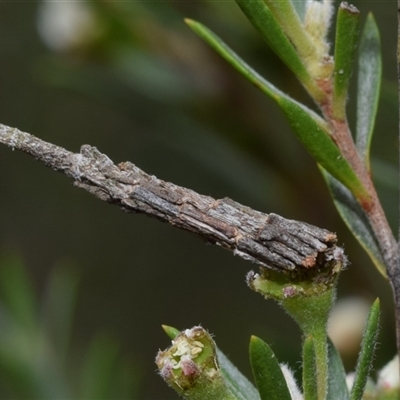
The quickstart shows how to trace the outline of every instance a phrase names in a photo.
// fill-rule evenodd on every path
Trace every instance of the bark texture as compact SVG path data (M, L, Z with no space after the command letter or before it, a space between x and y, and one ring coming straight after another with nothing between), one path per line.
M337 237L334 233L302 222L286 219L276 214L265 214L242 205L228 198L217 199L199 194L193 191L159 179L146 173L130 162L125 162L115 165L110 158L92 146L83 145L79 153L73 153L53 144L45 142L30 134L0 124L0 142L14 149L24 151L53 169L64 173L75 181L75 185L91 193L101 200L120 206L126 212L143 213L195 234L210 243L232 250L234 254L265 267L283 271L303 271L323 267L331 261L341 260L343 256L342 249L336 246Z

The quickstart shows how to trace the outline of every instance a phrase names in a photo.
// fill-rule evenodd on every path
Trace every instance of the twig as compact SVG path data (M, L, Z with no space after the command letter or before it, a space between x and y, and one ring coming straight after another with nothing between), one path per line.
M53 169L64 173L75 181L75 185L86 190L102 200L120 206L124 211L146 214L198 235L208 242L232 250L234 254L260 265L277 270L301 273L323 267L329 262L343 256L336 244L336 235L326 230L301 222L286 219L278 215L261 213L227 198L217 200L210 197L201 195L191 190L158 179L154 176L148 175L130 162L124 162L116 165L105 155L99 152L94 146L82 145L80 153L75 154L60 147L41 140L32 135L0 124L0 142L14 149L24 151Z

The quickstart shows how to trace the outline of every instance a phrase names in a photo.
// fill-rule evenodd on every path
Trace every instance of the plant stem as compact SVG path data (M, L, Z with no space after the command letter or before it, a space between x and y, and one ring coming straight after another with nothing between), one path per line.
M400 243L397 242L388 223L386 216L383 210L377 194L369 172L362 161L356 148L346 119L341 120L334 118L331 98L325 103L320 105L321 110L325 118L329 123L332 134L332 138L339 148L343 156L349 163L364 186L370 196L357 199L365 212L378 241L386 267L387 275L391 285L394 296L396 325L397 347L400 356ZM400 0L398 0L398 35L397 58L397 64L399 91L399 100L400 98ZM330 91L329 84L326 90ZM399 126L399 136L400 134L400 124Z
M326 104L321 107L325 117L330 123L333 134L333 139L340 149L343 155L352 167L365 187L369 195L369 198L358 199L367 216L379 244L386 267L387 275L393 291L395 306L396 329L397 345L398 353L400 356L400 274L399 261L400 263L399 250L400 244L397 243L390 227L371 178L370 174L359 156L353 140L346 120L340 121L333 118L330 104ZM398 44L398 77L400 83L400 44ZM399 28L399 37L400 35L400 26Z
M315 340L314 341L315 355L317 378L317 392L319 400L325 400L327 391L328 373L328 358L327 339L326 328L325 328L315 332L314 335Z
M281 303L285 310L296 320L304 334L304 339L312 338L315 352L316 387L317 400L326 400L328 380L328 358L327 335L326 327L331 307L335 297L335 289L332 287L317 295L304 297L298 296L284 299Z
M41 140L27 133L0 124L0 142L12 148L26 152L53 169L62 172L76 181L75 185L86 190L102 200L118 206L128 212L143 213L200 236L208 242L232 250L234 254L259 265L277 270L304 271L322 266L328 261L336 260L337 255L341 256L342 252L336 245L337 238L334 233L298 221L288 220L275 214L265 214L252 209L227 198L217 199L199 194L189 189L166 182L147 174L131 163L126 162L115 165L106 155L99 152L95 147L84 145L78 155L60 147Z

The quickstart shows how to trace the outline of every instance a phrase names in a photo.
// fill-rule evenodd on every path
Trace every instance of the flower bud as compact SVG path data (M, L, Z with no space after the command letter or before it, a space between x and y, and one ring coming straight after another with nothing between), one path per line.
M160 375L164 381L186 399L234 399L226 385L219 366L216 353L216 347L215 343L208 332L200 326L197 326L180 333L172 342L172 346L164 351L159 351L156 360Z

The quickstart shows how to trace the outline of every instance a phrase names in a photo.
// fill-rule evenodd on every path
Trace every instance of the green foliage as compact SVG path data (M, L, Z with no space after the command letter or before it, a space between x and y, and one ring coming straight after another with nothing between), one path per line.
M372 365L373 358L377 342L377 337L379 329L380 307L380 302L378 298L372 306L368 318L365 330L358 361L357 364L355 377L352 389L350 395L350 400L358 400L362 399L363 394Z
M252 366L253 374L260 396L261 400L290 400L291 396L284 376L275 355L269 346L262 340L254 336L252 336L250 340L250 346L249 350L251 366Z
M381 58L379 32L372 14L369 14L363 31L360 45L358 65L357 118L356 143L358 152L368 170L370 170L370 146L373 133L378 104L381 81ZM368 254L381 274L386 277L386 268L384 258L374 230L371 225L367 215L355 196L342 184L325 170L321 169L331 193L332 198L343 220ZM343 11L345 19L349 19L350 29L354 38L357 32L358 17L351 12ZM348 71L346 76L351 74L351 66L347 64L346 68L342 67ZM346 64L346 51L344 51L343 57ZM343 89L345 96L348 89ZM349 84L343 81L344 87ZM351 51L351 45L347 51ZM347 24L345 26L341 29L346 29ZM347 36L343 37L346 42Z
M238 399L259 400L259 394L254 386L238 369L225 355L222 351L217 348L217 356L221 370L222 374L224 377L227 386L230 390Z
M303 380L312 378L316 383L308 383L304 386L309 386L311 400L313 397L315 385L318 399L325 399L328 390L327 386L328 382L328 365L327 342L327 335L326 331L329 314L335 297L334 290L331 289L321 294L304 297L300 296L285 299L282 304L285 309L295 320L299 325L305 337L305 347L302 354L306 356L303 360L303 367L307 375ZM315 373L310 376L310 372L315 368Z
M235 399L252 400L259 400L259 396L255 387L236 367L224 354L220 349L216 348L216 356L221 373L227 389ZM170 338L174 340L181 332L177 329L163 324L163 329ZM214 347L216 345L212 342Z
M179 333L176 329L169 326L163 326L164 331L173 339L171 347L164 351L159 352L156 359L156 363L161 377L179 394L184 398L190 400L200 400L208 398L223 400L259 400L260 398L254 386L249 382L217 347L210 335L201 327L194 327Z
M183 397L188 400L204 398L204 393L212 394L212 398L241 399L256 400L260 399L277 400L316 400L320 399L333 400L361 400L373 360L376 344L380 312L378 299L371 307L366 326L359 359L355 374L355 378L350 397L348 392L345 371L339 355L332 343L326 338L325 329L318 333L319 329L314 329L315 334L310 334L304 331L303 354L303 395L301 395L290 370L286 366L279 363L276 356L270 347L260 338L252 336L250 341L249 352L254 381L257 387L258 393L253 386L237 369L216 346L210 335L199 326L179 333L178 329L167 326L163 326L164 331L173 339L173 346L156 356L161 377ZM204 358L197 357L198 353L191 351L198 341L202 342L205 350L209 345L215 351L212 361L216 372L210 375L204 368ZM183 378L178 376L184 369L180 364L188 359L195 365L188 369ZM171 357L175 359L173 368L176 372L171 377L169 364ZM391 391L385 390L376 399L384 400ZM201 330L201 335L194 336L192 332ZM327 369L321 367L321 363L326 363Z
M271 48L293 72L309 93L321 111L322 117L283 93L251 68L216 35L203 25L192 20L185 20L189 27L248 80L277 103L285 115L294 132L318 164L324 176L338 211L352 232L369 254L382 275L390 265L384 254L385 244L380 231L381 223L371 210L379 202L369 177L369 152L377 107L380 86L381 60L379 45L379 34L372 16L369 16L363 32L359 58L359 83L356 144L352 139L347 122L346 105L355 52L358 40L360 18L359 11L345 2L340 5L337 20L334 59L333 64L327 53L329 46L326 39L331 10L328 3L310 2L306 8L301 4L296 8L291 0L275 1L253 1L237 0L238 5ZM260 293L266 298L273 298L290 314L299 325L303 333L303 400L359 400L363 397L374 354L379 322L379 301L375 302L371 308L356 370L354 384L349 396L344 369L337 351L327 337L326 331L329 314L335 298L336 277L344 266L344 262L313 273L304 273L299 281L298 275L273 271L268 268L261 268L260 274L250 273L247 279L250 288ZM254 377L261 399L294 399L300 396L288 390L288 379L269 346L260 339L252 337L250 345L250 359Z
M371 12L367 18L362 34L359 49L358 72L357 99L357 112L356 143L359 154L364 160L366 167L370 170L370 148L378 106L382 74L382 63L380 39L379 31L374 18Z
M355 7L343 2L339 8L336 27L335 53L334 76L333 105L333 116L340 120L344 120L346 115L346 105L348 94L348 89L353 68L353 63L358 40L360 13Z
M303 344L303 382L304 400L318 400L318 390L316 376L317 376L316 359L314 340L312 336L307 336Z
M248 1L244 0L236 0L239 6L252 24L258 31L271 48L282 60L298 78L309 92L313 93L315 97L322 99L324 94L317 85L304 64L301 58L284 32L280 24L278 23L270 9L263 0ZM196 33L200 30L195 31Z
M317 162L326 169L352 191L357 198L363 198L367 196L365 189L349 164L331 138L326 123L314 112L283 93L263 78L249 66L236 54L218 37L207 28L200 23L190 20L186 20L186 23L203 39L211 46L228 62L254 85L264 93L271 97L281 108L297 136Z
M345 370L341 359L339 354L333 343L328 339L328 387L327 400L334 400L341 399L345 400L349 398L349 395L347 387Z
M251 83L277 103L298 138L318 164L341 216L382 274L386 275L387 263L381 241L367 205L373 204L370 182L364 177L370 175L370 146L376 117L381 81L381 61L379 33L372 15L368 16L361 38L358 67L357 126L354 144L347 124L346 105L359 29L359 12L345 4L340 7L337 19L334 60L328 55L329 45L326 40L330 16L329 3L297 1L236 0L237 4L270 47L296 76L317 106L317 112L289 96L262 77L225 44L220 38L199 22L187 19L188 26ZM274 298L297 322L303 334L302 395L287 368L280 363L271 348L259 338L251 336L249 352L255 387L229 360L218 348L210 335L200 327L180 333L175 327L163 326L164 330L173 341L171 348L159 354L157 361L161 377L186 399L253 399L358 400L372 393L376 399L396 398L395 389L384 390L368 380L376 344L379 320L379 300L372 305L365 331L353 386L349 395L344 367L337 351L327 337L326 328L330 310L334 301L338 276L343 266L335 264L323 271L307 274L300 282L293 275L261 270L248 285L267 298ZM87 350L80 365L78 382L74 382L67 372L70 366L72 320L79 282L67 267L56 268L49 279L44 304L39 303L19 258L9 258L0 265L0 286L3 302L0 306L0 370L11 394L19 398L85 398L90 399L127 398L132 395L136 371L121 358L118 344L107 335L97 334ZM133 31L125 15L114 19L101 33L113 31L121 42L104 44L107 56L113 54L114 72L123 73L122 86L132 85L163 103L167 97L170 102L191 98L183 80L141 52L142 36L140 31ZM114 81L99 88L104 82L101 73L89 69L79 76L69 76L62 84L107 100L112 104L118 102ZM101 1L94 4L99 19L104 19L109 11ZM123 44L127 37L134 38L135 62ZM137 22L148 15L146 6L138 5ZM360 157L361 166L354 161L354 153ZM56 74L49 78L58 83ZM356 152L345 152L350 148Z
M321 168L321 170L326 181L335 205L341 217L356 238L370 257L378 271L384 276L386 276L386 268L384 258L376 237L376 232L373 230L365 212L354 196L345 186L332 176L325 170Z
M102 399L131 398L135 391L137 373L127 360L122 359L115 341L104 335L99 335L92 341L86 354L82 369L76 382L76 377L71 371L72 363L71 356L74 350L71 341L72 322L78 290L78 279L70 265L58 265L52 272L48 280L43 302L39 304L22 261L19 257L11 255L0 260L0 341L0 369L1 383L13 399L47 399L51 400L59 398L71 399Z

